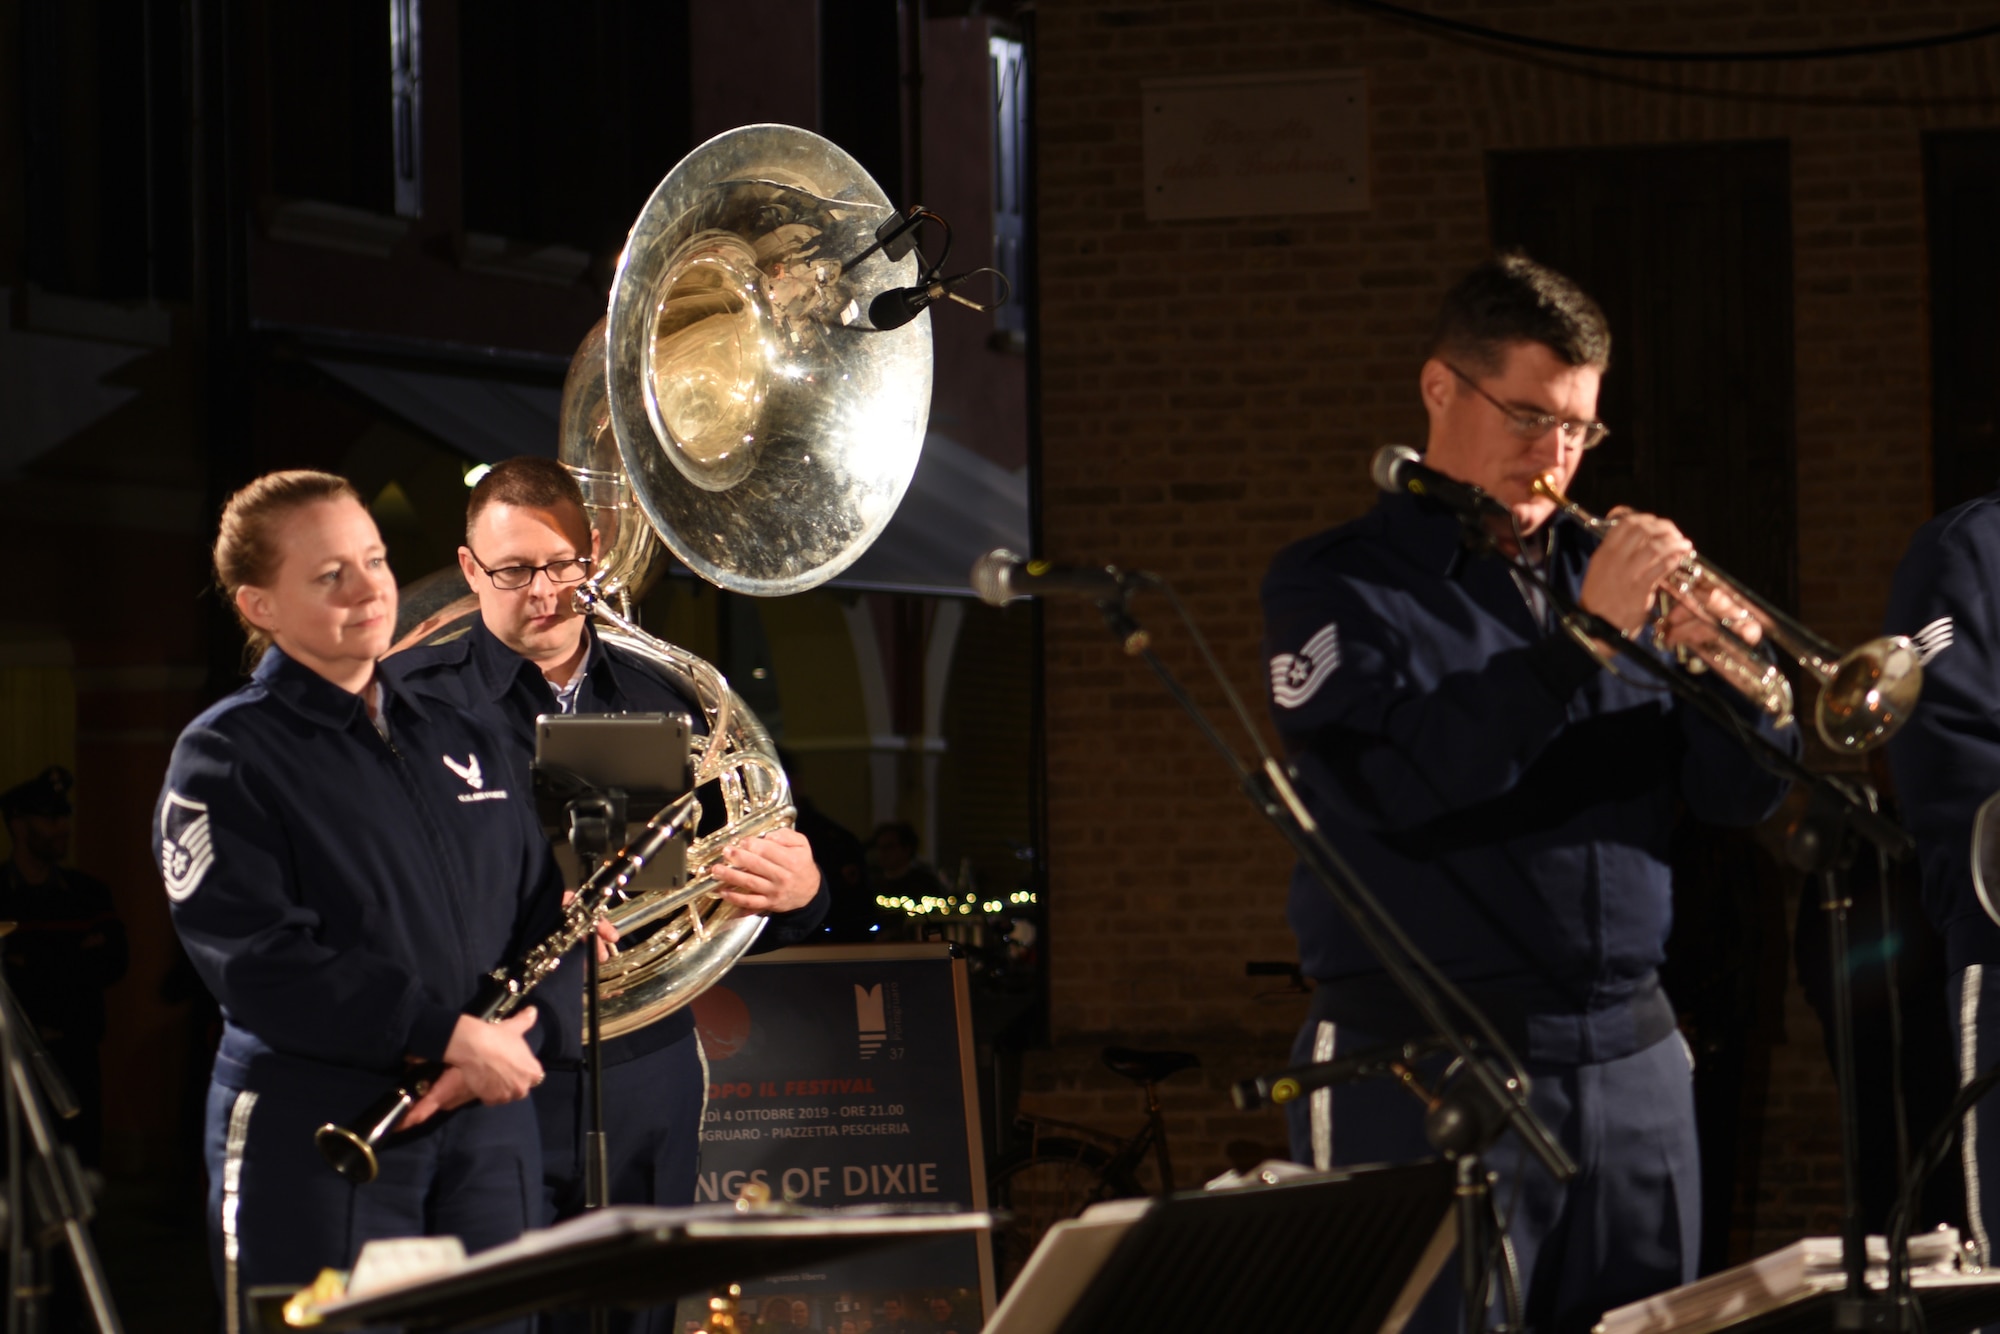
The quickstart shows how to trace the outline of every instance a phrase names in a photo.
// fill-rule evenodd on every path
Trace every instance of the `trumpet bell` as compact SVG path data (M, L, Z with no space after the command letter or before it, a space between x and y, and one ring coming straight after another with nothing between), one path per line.
M874 329L864 314L877 294L918 281L916 257L891 262L879 249L851 269L895 210L864 169L830 140L790 126L758 125L730 131L697 148L663 179L633 226L613 283L604 331L606 412L632 496L674 555L705 580L730 591L775 597L816 587L851 564L885 528L908 486L924 438L931 388L931 333L927 314L891 331Z
M1782 650L1822 687L1814 719L1822 740L1837 752L1862 753L1884 743L1906 722L1922 691L1921 658L1912 640L1901 635L1868 641L1844 655L1794 618L1709 561L1689 553L1663 588L1698 611L1709 593L1720 590L1749 609L1767 641ZM1721 623L1716 653L1708 656L1724 681L1753 700L1782 727L1793 722L1791 687L1756 648ZM1562 493L1551 474L1535 479L1531 488L1594 533L1605 533L1618 522L1591 514Z
M1824 742L1837 751L1860 754L1885 742L1903 725L1916 705L1923 685L1920 653L1909 637L1895 636L1868 641L1841 657L1822 687L1816 713L1816 726Z

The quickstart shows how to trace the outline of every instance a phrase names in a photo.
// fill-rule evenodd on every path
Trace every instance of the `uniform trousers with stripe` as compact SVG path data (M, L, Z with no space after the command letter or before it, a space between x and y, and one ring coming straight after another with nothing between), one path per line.
M393 1136L379 1148L380 1174L371 1184L354 1185L333 1171L316 1149L312 1135L321 1124L353 1114L387 1089L386 1079L288 1060L288 1077L259 1077L255 1091L212 1080L206 1107L205 1146L209 1178L208 1216L218 1291L222 1296L225 1334L254 1329L245 1303L252 1288L268 1286L304 1287L324 1268L350 1269L365 1241L389 1237L456 1235L470 1254L512 1240L541 1221L540 1141L532 1105L526 1100L499 1106L472 1105L435 1117L411 1133ZM526 1334L532 1322L524 1320L495 1328Z
M1960 1148L1964 1173L1968 1240L1976 1247L1981 1265L1990 1268L1995 1262L1994 1238L2000 1237L2000 1091L1989 1092L1963 1119ZM1974 963L1952 974L1947 982L1950 1013L1956 1020L1954 1038L1961 1087L2000 1062L2000 967ZM1913 1134L1922 1134L1927 1128L1913 1127Z
M1693 1280L1700 1256L1701 1182L1689 1050L1676 1032L1645 1049L1617 1059L1587 1064L1528 1063L1530 1104L1577 1164L1578 1176L1558 1186L1510 1130L1486 1155L1486 1166L1499 1177L1493 1189L1523 1279L1526 1324L1538 1334L1586 1334L1605 1311ZM1287 1107L1293 1158L1320 1167L1409 1162L1437 1156L1423 1134L1423 1106L1408 1091L1385 1080L1371 1080L1318 1092ZM1455 1259L1442 1270L1406 1328L1406 1334L1456 1334L1464 1328L1458 1266ZM1329 1021L1310 1020L1293 1047L1293 1063L1336 1059L1388 1045L1387 1041ZM1442 1060L1426 1069L1427 1082L1435 1082ZM1504 1318L1496 1301L1488 1320Z

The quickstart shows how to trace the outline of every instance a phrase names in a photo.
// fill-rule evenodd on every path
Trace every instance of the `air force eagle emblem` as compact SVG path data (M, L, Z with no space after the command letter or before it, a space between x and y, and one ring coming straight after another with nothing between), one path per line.
M161 815L162 842L161 866L167 894L176 902L183 901L193 894L215 860L207 805L181 796L170 790L166 795Z
M468 759L463 765L448 755L440 756L446 768L467 784L470 791L458 793L457 800L461 803L508 799L507 789L488 789L478 756L468 751Z
M484 781L479 760L476 753L469 753L466 764L460 764L448 755L441 756L444 765L476 791L484 787Z

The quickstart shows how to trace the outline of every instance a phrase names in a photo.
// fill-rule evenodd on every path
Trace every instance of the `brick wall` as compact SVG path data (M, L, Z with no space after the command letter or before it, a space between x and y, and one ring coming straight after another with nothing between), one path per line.
M1162 571L1174 581L1261 720L1256 583L1279 545L1360 513L1372 500L1365 459L1381 443L1422 434L1414 383L1423 333L1446 284L1488 252L1483 169L1489 150L1787 138L1792 161L1800 595L1805 618L1839 643L1861 639L1879 620L1892 570L1911 531L1929 514L1926 286L1920 132L1994 123L2000 42L1880 58L1767 65L1614 64L1564 57L1523 58L1355 13L1330 0L1145 4L1070 0L1040 7L1037 22L1045 550ZM1281 908L1288 858L1140 667L1123 658L1088 608L1052 602L1047 609L1052 976L1056 1049L1029 1062L1027 1105L1117 1127L1138 1123L1138 1096L1091 1064L1094 1045L1110 1037L1197 1047L1210 1064L1171 1100L1184 1178L1220 1168L1228 1139L1282 1139L1276 1118L1238 1118L1223 1095L1228 1079L1282 1058L1300 1006L1253 999L1261 984L1240 976L1245 959L1291 957ZM1141 205L1140 79L1355 66L1368 70L1374 191L1368 213L1148 223ZM1955 29L1991 17L1974 7L1846 0L1624 4L1618 0L1412 0L1423 7L1522 33L1629 47L1766 47L1853 42ZM1831 1096L1815 1022L1792 986L1785 1043L1773 1054L1761 1192L1739 1215L1741 1239L1761 1248L1831 1223ZM1224 706L1162 607L1145 606L1164 655L1213 712Z

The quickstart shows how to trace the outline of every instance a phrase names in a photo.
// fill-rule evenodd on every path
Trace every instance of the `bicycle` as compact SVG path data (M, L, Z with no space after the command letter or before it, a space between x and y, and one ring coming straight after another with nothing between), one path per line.
M1105 1200L1149 1195L1137 1172L1150 1152L1157 1172L1160 1195L1173 1192L1175 1181L1158 1090L1158 1082L1201 1063L1193 1053L1108 1047L1101 1054L1107 1068L1145 1088L1147 1123L1131 1137L1121 1137L1098 1129L1035 1114L1021 1114L1014 1125L1029 1138L989 1170L989 1194L993 1207L1011 1216L997 1233L996 1265L1003 1290L1016 1276L1052 1224L1080 1214L1088 1205Z

